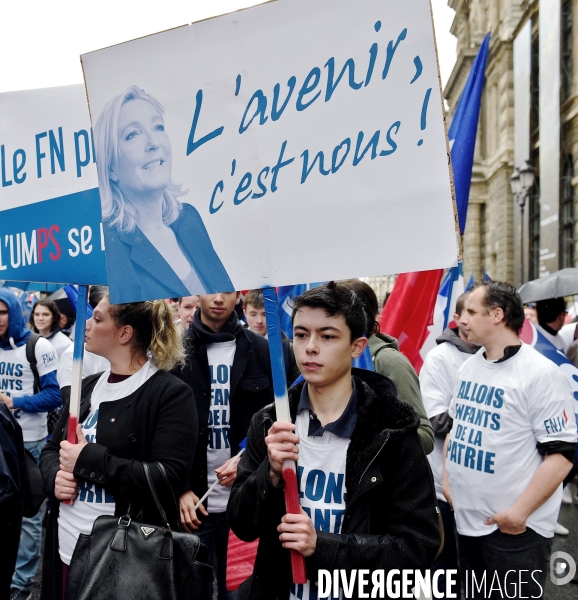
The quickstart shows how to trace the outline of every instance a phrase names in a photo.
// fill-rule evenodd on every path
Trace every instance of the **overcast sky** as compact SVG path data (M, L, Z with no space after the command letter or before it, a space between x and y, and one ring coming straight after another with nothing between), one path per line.
M84 53L195 21L261 3L257 0L164 0L160 2L149 0L98 0L94 3L83 0L28 0L12 1L6 0L0 3L0 92L83 83L79 56ZM448 32L455 12L447 6L447 0L432 0L442 80L445 86L455 61L456 39Z

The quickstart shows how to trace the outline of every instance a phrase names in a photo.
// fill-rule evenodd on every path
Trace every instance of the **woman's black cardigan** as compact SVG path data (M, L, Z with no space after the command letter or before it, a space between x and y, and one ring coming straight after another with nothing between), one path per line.
M156 468L151 471L172 527L179 528L179 516L177 500L187 481L193 464L198 432L198 421L193 394L190 387L170 373L158 371L132 394L122 399L100 404L96 441L85 446L79 455L74 471L75 477L105 488L116 499L115 515L125 515L130 505L132 514L145 523L160 524L158 512L149 493L142 462L161 462L165 467L172 489L167 490ZM46 536L43 566L42 599L62 598L62 574L58 546L58 524L59 502L55 501L52 506ZM40 464L45 492L54 497L55 476L59 469L60 442L67 437L68 412L66 406L40 458ZM84 421L90 409L90 400L94 387L100 376L98 373L83 380L80 413L80 422Z

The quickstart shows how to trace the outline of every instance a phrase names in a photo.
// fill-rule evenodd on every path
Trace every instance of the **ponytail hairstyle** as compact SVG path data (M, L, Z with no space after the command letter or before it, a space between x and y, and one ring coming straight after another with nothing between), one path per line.
M178 365L183 365L185 360L185 351L183 345L181 329L174 323L174 314L165 300L156 300L133 303L110 305L110 313L117 327L132 326L134 333L133 349L144 354L151 353L153 362L157 368L167 371Z

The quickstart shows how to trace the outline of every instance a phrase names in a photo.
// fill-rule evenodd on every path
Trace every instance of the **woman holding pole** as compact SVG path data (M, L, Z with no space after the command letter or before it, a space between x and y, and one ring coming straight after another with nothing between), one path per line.
M159 524L159 515L148 489L143 463L160 462L166 471L172 490L161 481L154 481L172 527L178 528L179 517L177 506L171 500L173 493L177 498L182 491L193 463L197 437L197 416L193 395L189 387L167 371L183 360L184 354L179 330L173 321L173 314L164 300L110 306L107 296L98 305L86 326L86 350L109 359L112 368L83 380L79 424L77 428L78 444L66 442L68 413L64 411L40 460L45 490L59 500L52 509L47 533L43 570L42 599L61 598L73 552L80 533L89 534L96 518L102 515L125 515L130 507L132 515L142 511L142 520Z

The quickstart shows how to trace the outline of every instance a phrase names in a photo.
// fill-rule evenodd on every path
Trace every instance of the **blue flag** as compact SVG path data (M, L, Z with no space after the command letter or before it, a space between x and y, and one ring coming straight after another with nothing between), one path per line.
M279 316L280 326L283 332L291 339L293 339L293 329L291 320L292 308L291 300L296 297L302 294L308 289L314 288L325 283L323 282L316 282L309 284L301 284L290 286L280 286L277 291L278 312Z
M439 295L447 297L448 300L444 310L444 318L442 332L447 328L449 324L453 319L457 299L462 292L463 288L463 275L462 271L463 267L463 263L459 261L458 266L449 269L440 287Z
M467 292L471 291L473 289L475 282L473 271L470 276L470 278L466 286L464 291Z
M11 287L19 289L23 291L38 291L50 293L56 291L62 287L62 284L57 284L33 282L7 281L3 281L3 287Z
M475 144L482 93L485 77L485 70L489 46L490 34L488 33L484 39L473 64L467 81L457 106L448 135L453 169L456 199L460 231L463 235L465 227L472 171Z

